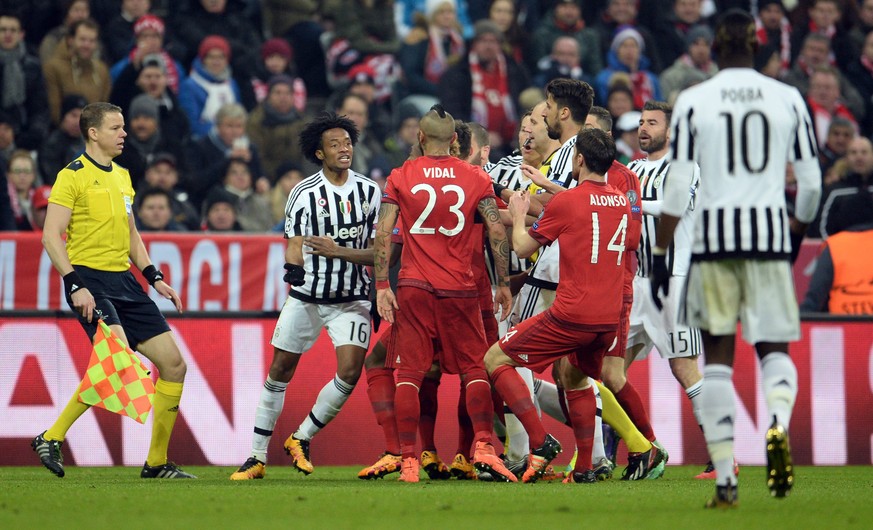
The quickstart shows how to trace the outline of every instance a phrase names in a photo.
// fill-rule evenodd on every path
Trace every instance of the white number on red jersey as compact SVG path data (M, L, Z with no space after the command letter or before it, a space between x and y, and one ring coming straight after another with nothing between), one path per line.
M617 253L617 265L621 265L622 258L626 248L625 244L627 228L627 214L624 214L620 223L616 231L611 238L607 246L607 251L613 251ZM598 263L599 256L600 236L599 216L597 212L592 212L592 223L593 227L592 238L592 246L591 263L594 264Z
M423 191L428 194L428 201L424 209L408 231L412 234L422 234L431 235L437 231L433 228L426 228L422 226L433 211L437 200L437 191L429 184L421 183L410 189L413 194ZM454 228L439 227L439 232L450 237L456 235L462 231L465 225L465 217L460 208L464 203L465 199L465 194L462 187L452 184L442 186L441 190L443 194L449 193L453 193L457 195L457 202L453 205L449 207L449 212L454 214L459 220Z

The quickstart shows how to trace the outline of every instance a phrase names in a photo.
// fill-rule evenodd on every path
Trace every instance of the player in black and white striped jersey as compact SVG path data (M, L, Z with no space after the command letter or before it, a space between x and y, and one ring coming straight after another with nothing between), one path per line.
M628 168L640 177L642 198L643 220L640 245L637 250L638 265L637 274L633 281L633 300L627 344L627 361L643 360L655 346L662 358L668 359L673 375L682 386L691 402L697 423L702 427L699 409L702 378L696 361L702 352L700 330L686 325L679 317L682 290L690 263L693 232L694 201L700 178L700 168L695 164L685 210L676 231L674 239L667 251L667 267L671 274L669 296L665 297L662 309L656 307L650 293L648 275L652 261L651 250L654 244L663 198L663 190L667 183L670 164L669 125L673 107L664 102L648 101L643 108L638 131L640 147L649 156L629 162ZM714 471L709 467L697 478L715 478Z
M286 207L285 235L288 240L284 279L292 287L279 316L271 343L274 347L274 357L256 410L252 454L230 479L243 480L264 478L267 447L284 403L285 392L303 354L311 348L325 327L336 349L337 371L335 377L322 388L310 412L297 429L284 443L285 451L292 457L292 465L305 474L313 472L309 451L310 439L336 416L350 395L360 376L371 333L369 292L371 282L364 265L373 265L372 239L381 199L381 191L376 183L350 169L358 132L353 122L344 116L325 113L305 126L300 136L302 151L309 160L323 167L320 171L299 183L291 192Z
M694 162L700 163L701 182L686 300L688 323L701 328L706 361L700 407L708 449L716 471L716 494L706 506L723 507L736 505L736 477L733 471L733 444L735 408L732 378L736 325L740 320L745 340L754 344L761 362L762 385L772 423L767 432L768 486L773 496L784 497L793 486L793 470L787 433L797 391L797 371L788 353L788 343L800 337L799 317L789 259L794 259L807 224L814 218L821 193L821 179L812 124L801 94L794 88L762 75L752 68L757 45L754 19L742 10L727 11L718 22L713 48L718 57L720 72L712 78L681 93L675 104L671 127L673 157L650 272L653 296L670 287L665 255L681 215L685 211ZM784 186L787 165L792 163L798 187L794 220L787 217Z

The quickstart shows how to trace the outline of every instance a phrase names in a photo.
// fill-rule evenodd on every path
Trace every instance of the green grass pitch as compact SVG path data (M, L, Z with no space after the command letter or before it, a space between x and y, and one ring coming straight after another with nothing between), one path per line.
M357 528L536 529L555 528L740 529L872 528L873 520L873 467L798 467L794 492L786 499L771 499L765 485L763 467L741 467L739 508L727 511L702 509L705 500L714 493L713 483L693 479L700 466L669 466L664 478L656 481L622 482L617 479L595 484L536 483L532 485L423 480L415 485L396 482L396 474L375 482L356 479L357 467L317 467L313 475L304 476L284 465L270 465L266 479L240 483L227 480L233 469L217 467L185 467L199 476L199 480L139 480L137 468L67 468L67 477L58 480L42 467L0 467L0 529L40 528L137 529L183 528L202 529L237 528L279 528L334 529Z

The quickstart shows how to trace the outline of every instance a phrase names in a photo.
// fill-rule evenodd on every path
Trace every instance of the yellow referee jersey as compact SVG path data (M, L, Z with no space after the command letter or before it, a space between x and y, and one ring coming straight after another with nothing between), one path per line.
M131 214L134 194L128 170L114 163L109 167L98 165L88 154L83 154L59 172L51 191L49 202L71 209L72 215L67 231L66 247L70 261L73 265L80 265L99 270L115 272L129 270L130 235L128 218Z
M543 162L539 169L541 173L545 176L547 176L550 170L552 160L554 156L557 152L557 150L551 153ZM533 183L531 183L528 190L531 195L535 195L540 194L545 192L545 190L537 185Z

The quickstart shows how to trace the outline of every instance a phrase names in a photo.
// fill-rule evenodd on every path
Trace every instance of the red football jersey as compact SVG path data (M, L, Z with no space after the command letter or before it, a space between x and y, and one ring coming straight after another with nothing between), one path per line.
M472 242L473 231L482 229L473 222L480 200L494 196L491 179L482 169L450 156L423 156L408 161L391 173L383 197L383 202L397 204L404 221L401 231L404 245L404 250L398 285L407 285L429 289L442 296L477 297L476 282L471 267L473 256Z
M617 161L613 161L612 165L607 173L607 182L621 192L627 197L631 210L631 215L628 222L626 246L628 254L625 266L626 273L623 294L627 296L633 296L633 279L636 273L637 263L636 253L641 237L642 224L641 187L639 177L625 165Z
M626 261L628 257L627 248L631 210L626 195L607 183L585 180L576 187L553 197L546 207L542 216L529 230L530 235L545 246L558 238L560 242L560 281L551 310L555 316L563 320L587 326L615 326L619 323Z

